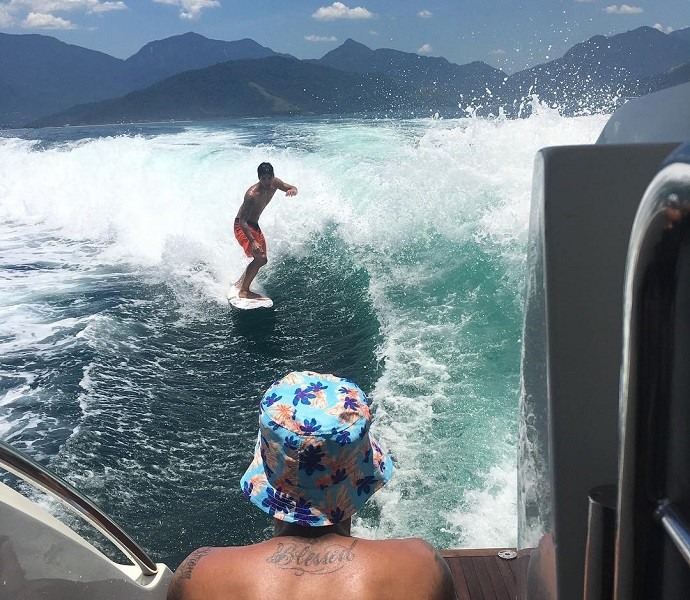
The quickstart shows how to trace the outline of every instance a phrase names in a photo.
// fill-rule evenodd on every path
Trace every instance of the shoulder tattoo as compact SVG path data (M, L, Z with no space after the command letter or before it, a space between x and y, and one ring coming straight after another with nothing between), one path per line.
M175 573L167 594L167 600L181 600L184 598L183 589L185 580L190 580L194 569L202 558L211 551L211 547L203 547L196 550L189 555L178 568Z
M193 569L194 569L200 560L210 552L211 548L209 547L204 547L196 550L185 560L181 567L180 577L183 579L191 579Z

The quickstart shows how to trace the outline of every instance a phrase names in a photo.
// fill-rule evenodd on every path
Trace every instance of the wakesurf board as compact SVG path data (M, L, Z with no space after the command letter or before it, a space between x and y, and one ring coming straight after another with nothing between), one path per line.
M239 290L236 286L232 286L228 293L228 300L231 305L239 309L246 310L261 308L269 308L273 306L273 300L266 296L258 298L243 298L238 295Z

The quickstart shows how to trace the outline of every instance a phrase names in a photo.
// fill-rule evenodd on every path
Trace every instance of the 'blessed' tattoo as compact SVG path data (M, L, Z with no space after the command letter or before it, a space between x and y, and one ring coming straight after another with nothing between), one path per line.
M313 543L278 543L275 553L266 559L266 563L276 565L279 569L291 570L298 576L306 574L316 574L321 575L333 573L341 569L354 559L354 550L357 540L353 540L349 547L335 543L318 547Z

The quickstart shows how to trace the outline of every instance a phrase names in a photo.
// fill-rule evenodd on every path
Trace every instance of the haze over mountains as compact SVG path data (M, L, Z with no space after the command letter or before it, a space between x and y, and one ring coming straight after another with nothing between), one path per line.
M562 58L510 75L479 61L459 66L446 60L388 49L373 50L351 39L317 60L301 60L276 52L249 39L229 42L214 40L192 33L151 42L126 60L64 43L48 36L0 34L0 126L7 127L198 119L251 116L366 113L385 113L424 116L438 112L445 115L460 115L469 106L496 113L500 107L508 114L519 114L525 98L533 94L571 114L612 109L626 96L640 95L690 80L690 28L666 34L646 26L610 37L596 36L572 48Z

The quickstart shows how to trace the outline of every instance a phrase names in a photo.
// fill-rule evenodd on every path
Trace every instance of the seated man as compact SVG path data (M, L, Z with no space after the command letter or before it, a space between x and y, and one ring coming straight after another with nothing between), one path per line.
M189 555L176 571L168 593L168 600L293 599L305 600L331 598L375 599L456 600L453 582L448 565L431 546L421 539L367 540L350 536L351 518L379 488L391 478L393 467L390 458L370 434L370 410L363 392L351 381L330 375L320 375L309 372L293 372L271 386L262 399L259 409L259 432L253 461L240 481L248 500L274 518L274 538L253 545L240 547L201 548Z

